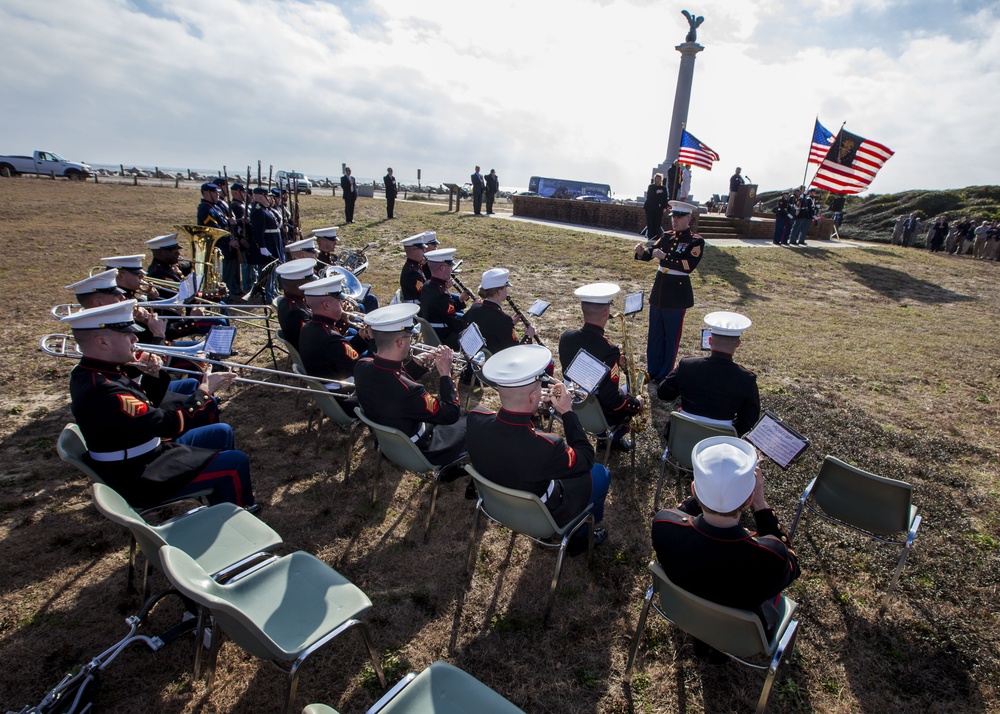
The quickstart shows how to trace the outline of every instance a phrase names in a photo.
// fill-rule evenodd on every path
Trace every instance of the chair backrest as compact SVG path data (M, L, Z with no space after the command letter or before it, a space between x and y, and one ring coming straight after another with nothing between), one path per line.
M368 713L381 712L387 714L421 712L428 714L464 714L473 710L478 714L523 714L523 711L465 671L442 661L437 661L418 675L387 703L371 708Z
M374 431L381 452L391 461L402 468L418 474L423 474L435 470L435 466L430 463L414 442L400 430L376 423L367 417L360 406L354 409L360 419Z
M828 455L826 455L811 494L823 512L835 519L877 535L887 535L908 530L912 520L911 503L912 487L908 483L871 474Z
M83 457L87 450L85 440L78 425L71 423L65 426L61 433L57 442L57 452L63 461L72 465L81 471L94 483L104 483L103 479L84 461Z
M717 649L740 657L750 657L760 654L770 654L771 649L759 618L753 612L724 606L713 603L678 587L669 580L659 563L654 561L648 566L653 575L653 586L660 600L662 613L679 628Z
M414 316L414 320L421 325L421 332L419 337L419 341L424 344L435 347L442 344L435 330L425 318L418 316Z
M582 425L587 432L593 434L602 434L609 431L609 426L599 402L594 394L590 394L582 402L573 404L573 410L579 417Z
M315 394L311 395L318 408L323 412L325 416L338 425L346 427L355 423L357 419L345 412L341 405L341 401L327 390L322 379L308 376L301 365L293 363L293 372L300 376L305 383L314 390Z
M736 436L735 428L707 424L699 421L679 411L672 411L670 415L670 424L667 447L675 460L685 468L690 470L692 466L691 458L693 449L696 444L704 439L716 436Z
M548 509L535 494L502 486L484 477L470 465L466 465L466 469L475 481L478 492L483 501L483 508L490 517L514 531L534 538L543 539L548 538L560 531Z
M298 365L304 369L304 365L297 349L285 338L281 329L276 330L276 337L282 344L288 352L293 365Z
M92 495L95 506L100 513L110 520L129 529L143 553L152 563L159 564L159 550L167 544L155 528L146 523L121 495L111 487L101 483L93 483L91 487Z
M163 572L172 585L183 595L209 610L229 636L241 647L256 656L267 659L277 658L280 654L280 647L234 603L228 598L226 589L215 581L195 560L178 548L164 544L160 551L160 560ZM275 592L275 601L280 602L281 593Z

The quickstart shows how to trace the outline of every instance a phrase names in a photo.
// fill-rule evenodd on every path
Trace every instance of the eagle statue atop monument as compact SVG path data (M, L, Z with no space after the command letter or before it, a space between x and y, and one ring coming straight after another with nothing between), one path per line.
M685 42L697 42L697 29L704 21L704 17L702 16L695 17L686 10L681 10L682 13L688 21L690 29L685 38Z

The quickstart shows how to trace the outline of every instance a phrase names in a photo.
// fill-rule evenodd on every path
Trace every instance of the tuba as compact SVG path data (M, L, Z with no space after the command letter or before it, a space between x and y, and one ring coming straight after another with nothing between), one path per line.
M617 313L614 317L619 318L622 332L622 345L623 361L622 370L625 376L626 392L633 396L641 396L649 377L648 371L637 368L633 347L629 334L627 316L623 313ZM644 399L642 410L637 414L633 416L631 426L632 430L638 433L644 431L648 424L650 406L648 399Z
M207 295L224 295L225 287L221 280L222 262L222 254L216 245L219 240L230 235L228 231L208 226L194 225L175 225L176 232L187 236L190 242L190 257L193 271L198 277L199 291Z

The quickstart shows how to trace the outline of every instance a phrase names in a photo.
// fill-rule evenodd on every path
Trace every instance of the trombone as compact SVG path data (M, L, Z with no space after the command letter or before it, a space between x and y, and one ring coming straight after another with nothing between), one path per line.
M210 359L199 355L204 349L205 344L204 340L188 347L172 347L160 345L137 344L133 347L138 351L166 357L178 357L188 361L220 366L229 371L243 369L286 377L292 377L302 380L314 380L327 384L333 384L353 390L355 386L351 381L329 379L304 375L234 362ZM72 335L51 333L41 338L40 345L41 350L51 356L73 358L79 359L82 355ZM312 387L303 387L240 377L235 377L234 382L259 385L301 392L315 392L320 390ZM172 367L164 365L159 369L180 374L203 375L203 372ZM350 393L325 390L333 396L340 398L351 397Z

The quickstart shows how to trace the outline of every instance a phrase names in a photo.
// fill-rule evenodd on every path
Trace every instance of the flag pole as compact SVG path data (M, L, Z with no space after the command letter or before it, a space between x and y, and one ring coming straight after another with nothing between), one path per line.
M834 144L831 144L831 147L835 145L840 134L846 124L846 120L845 120L838 131L835 136ZM806 167L806 172L804 172L804 182L808 169L808 161ZM818 174L819 165L816 171ZM805 189L805 184L803 184L803 189ZM818 116L817 119L818 122ZM814 176L815 179L815 173Z
M804 169L802 184L802 188L805 189L805 181L807 176L809 164L809 158L811 153L812 147L812 141L814 137L811 136L809 146L807 150L807 158ZM816 131L816 127L818 123L818 113L815 118L814 125L814 136Z

